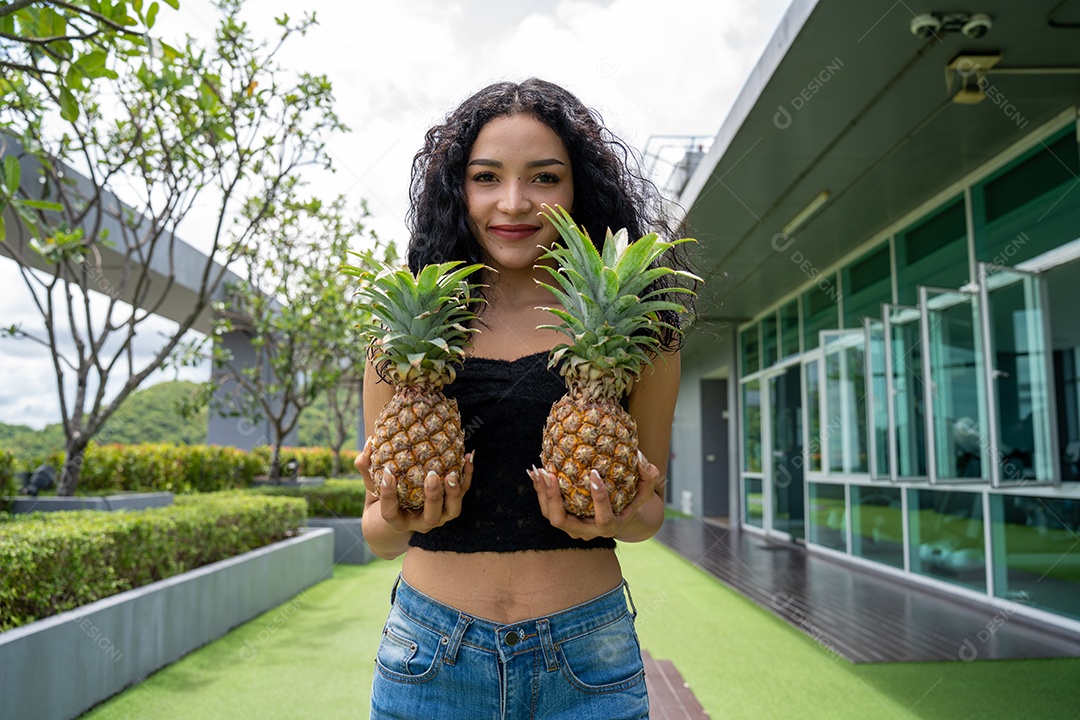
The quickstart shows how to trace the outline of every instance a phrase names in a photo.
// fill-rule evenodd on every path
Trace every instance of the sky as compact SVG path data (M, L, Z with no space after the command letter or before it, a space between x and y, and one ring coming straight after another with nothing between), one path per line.
M687 140L660 141L658 135L714 137L792 0L541 0L534 2L511 0L311 0L300 5L279 0L250 0L244 15L257 37L274 36L273 18L303 8L314 11L319 24L304 37L291 40L279 58L288 69L327 75L333 84L337 113L352 131L332 138L327 147L336 169L335 176L309 176L309 191L330 198L342 193L358 205L365 200L371 213L367 224L382 237L406 242L404 223L410 164L427 128L438 122L462 100L491 82L539 77L561 84L601 114L610 130L640 151L662 149L654 168L661 183ZM25 339L0 338L0 422L38 427L60 421L57 382L47 350ZM13 262L0 256L0 326L20 323L25 331L40 329L44 325ZM154 31L166 40L187 34L208 39L215 23L216 11L208 0L182 0L179 13L163 5ZM171 324L163 319L140 334L135 359L150 357ZM179 378L203 381L209 379L209 365L153 374L146 384ZM179 233L198 237L198 216Z

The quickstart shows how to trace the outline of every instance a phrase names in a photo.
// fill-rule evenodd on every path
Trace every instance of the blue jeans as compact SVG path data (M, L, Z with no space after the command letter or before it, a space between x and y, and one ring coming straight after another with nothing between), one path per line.
M649 708L639 643L634 626L636 614L626 584L582 604L548 616L504 625L468 615L424 595L399 578L392 594L392 606L377 654L370 715L373 720L475 720L533 718L577 720L647 720Z

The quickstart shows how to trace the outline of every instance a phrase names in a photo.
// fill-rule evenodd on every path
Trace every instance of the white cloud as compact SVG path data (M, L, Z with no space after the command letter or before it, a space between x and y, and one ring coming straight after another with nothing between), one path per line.
M661 4L646 0L505 2L501 0L403 0L396 2L315 0L304 5L315 11L320 24L305 37L289 43L280 58L287 68L327 74L334 84L337 112L353 133L332 139L328 146L338 170L336 176L311 175L311 191L327 196L344 193L357 203L366 198L373 213L370 223L382 236L403 242L410 164L426 129L472 92L493 81L538 76L562 84L600 112L611 129L640 150L653 134L714 136L791 0L668 0ZM8 339L0 342L0 421L39 425L58 420L55 382L44 351L39 355ZM157 29L167 37L187 32L205 38L212 32L215 14L208 0L184 0L180 14L163 7ZM23 315L40 322L10 261L0 261L0 325ZM247 18L258 35L277 36L273 18L286 12L299 15L295 1L254 0L248 4ZM201 214L186 222L180 234L196 245L215 209L209 199L199 203ZM193 372L205 380L206 368Z

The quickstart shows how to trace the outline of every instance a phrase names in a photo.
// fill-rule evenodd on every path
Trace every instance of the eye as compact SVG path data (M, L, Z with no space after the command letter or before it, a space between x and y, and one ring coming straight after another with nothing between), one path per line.
M558 183L560 179L557 175L550 173L540 173L540 174L536 176L536 181L542 184L553 184Z
M475 174L472 178L473 181L479 183L487 183L494 182L496 179L494 173L487 171L483 171Z

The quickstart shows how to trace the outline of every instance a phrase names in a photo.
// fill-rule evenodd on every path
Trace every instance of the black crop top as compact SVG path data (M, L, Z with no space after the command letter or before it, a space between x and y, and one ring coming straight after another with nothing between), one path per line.
M547 367L549 353L543 352L510 361L468 357L457 373L455 381L446 388L446 395L457 399L461 414L466 452L476 450L476 459L470 488L463 497L461 514L456 518L425 533L413 533L409 545L431 551L474 552L506 552L579 548L615 548L613 538L597 538L587 541L579 540L552 526L541 512L536 492L526 472L534 465L539 466L543 428L552 404L565 394L566 386L560 375Z

